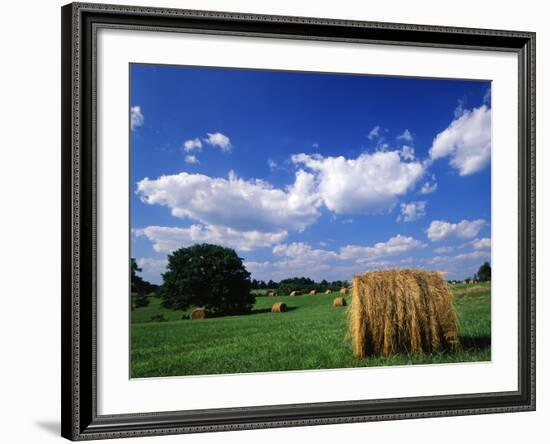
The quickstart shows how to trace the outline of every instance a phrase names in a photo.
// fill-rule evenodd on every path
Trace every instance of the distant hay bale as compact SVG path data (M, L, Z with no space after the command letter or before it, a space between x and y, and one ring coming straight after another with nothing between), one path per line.
M197 307L192 310L189 317L192 320L198 320L206 318L207 314L207 310L206 309L201 307Z
M340 294L347 294L348 292L348 288L344 287L342 287L339 291Z
M316 294L316 290L311 290L309 293L309 295L315 295Z
M332 293L332 289L328 289L324 292L327 294L331 294Z
M291 296L297 296L301 294L302 293L298 290L295 290L291 292L290 295Z
M484 292L488 290L488 288L480 285L475 285L470 287L458 289L453 289L452 292L456 294L465 293L473 293Z
M393 270L373 271L353 278L352 299L350 309L348 310L350 333L353 343L354 354L359 357L374 355L388 356L399 353L409 353L422 354L441 349L455 349L459 348L458 322L450 290L445 282L438 273L419 270L403 269Z
M334 299L333 304L334 307L342 307L347 305L346 299L342 297L338 297Z
M276 313L286 312L288 308L286 304L283 302L278 302L274 304L273 303L271 310L271 312Z
M274 291L268 291L267 294L267 296L272 297L278 296L276 295L278 294Z

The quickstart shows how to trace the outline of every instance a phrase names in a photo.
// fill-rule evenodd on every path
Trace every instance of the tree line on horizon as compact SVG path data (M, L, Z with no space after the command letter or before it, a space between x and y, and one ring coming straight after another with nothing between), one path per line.
M329 290L337 291L344 287L350 287L348 280L324 281L317 282L307 277L295 277L284 279L278 282L271 280L267 281L250 278L250 273L246 270L243 260L233 249L211 244L197 244L189 247L183 247L169 254L166 272L162 274L163 281L162 285L151 284L136 273L143 271L138 266L135 258L130 258L131 278L132 306L143 307L149 305L149 295L153 293L160 297L165 308L184 310L193 306L207 308L211 313L226 314L239 314L249 312L256 301L252 290L274 290L283 295L296 291L307 292L313 291L322 292ZM489 263L485 262L475 275L475 280L480 282L491 281L491 268Z
M305 292L313 290L317 292L324 292L329 289L337 291L344 287L349 287L350 283L346 280L342 280L330 281L324 280L317 282L312 279L305 277L293 277L284 279L278 282L271 280L267 281L253 279L251 282L251 288L254 290L264 290L262 289L276 290L281 294L289 294L293 291L298 290Z

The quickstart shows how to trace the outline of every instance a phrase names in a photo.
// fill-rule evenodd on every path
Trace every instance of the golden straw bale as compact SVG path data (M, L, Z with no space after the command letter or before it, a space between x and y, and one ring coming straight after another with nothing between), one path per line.
M267 296L272 297L278 296L276 295L278 294L274 291L268 291L267 294Z
M435 350L448 349L453 350L459 348L458 321L452 301L452 296L447 284L437 272L410 269L371 271L363 275L354 276L351 305L348 311L350 333L353 343L354 354L359 357L375 355L387 356L399 353L425 354Z
M346 294L348 293L348 289L345 287L344 287L340 289L339 292L341 294Z
M332 293L332 289L328 289L324 292L327 294L331 294Z
M334 299L333 304L334 307L342 307L347 305L346 299L342 297L338 297Z
M197 307L192 310L189 316L191 320L198 320L206 318L207 314L207 310L206 309L201 307Z
M315 295L316 294L316 290L311 290L309 293L309 295Z
M271 310L273 313L277 313L286 312L287 310L287 305L283 302L278 302L274 304L273 303Z
M297 290L293 291L290 294L290 296L297 296L301 294L301 291Z

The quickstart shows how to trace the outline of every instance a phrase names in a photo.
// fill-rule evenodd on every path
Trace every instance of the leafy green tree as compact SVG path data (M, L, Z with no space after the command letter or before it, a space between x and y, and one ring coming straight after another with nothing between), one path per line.
M198 244L193 246L179 249L168 256L168 263L167 270L163 275L163 283L160 289L160 296L162 300L162 305L167 308L184 310L191 306L201 306L213 313L234 314L249 312L255 301L255 297L250 293L251 285L250 274L245 268L241 259L233 249L210 244Z
M482 282L486 282L491 280L491 267L489 263L485 261L485 263L481 265L477 273L477 280L481 281Z
M278 287L280 294L290 294L292 291L299 290L303 292L308 292L311 290L316 289L316 284L312 279L304 277L295 277L281 280Z
M138 266L135 258L131 258L131 283L132 303L137 307L144 307L149 305L149 299L146 293L150 293L154 286L148 282L142 279L142 277L137 275L137 272L143 271Z

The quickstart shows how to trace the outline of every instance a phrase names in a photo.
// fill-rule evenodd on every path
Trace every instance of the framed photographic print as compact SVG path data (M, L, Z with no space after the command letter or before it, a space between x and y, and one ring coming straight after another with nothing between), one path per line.
M75 440L522 411L535 409L535 34L522 32L74 3L62 7L62 290L62 436Z

